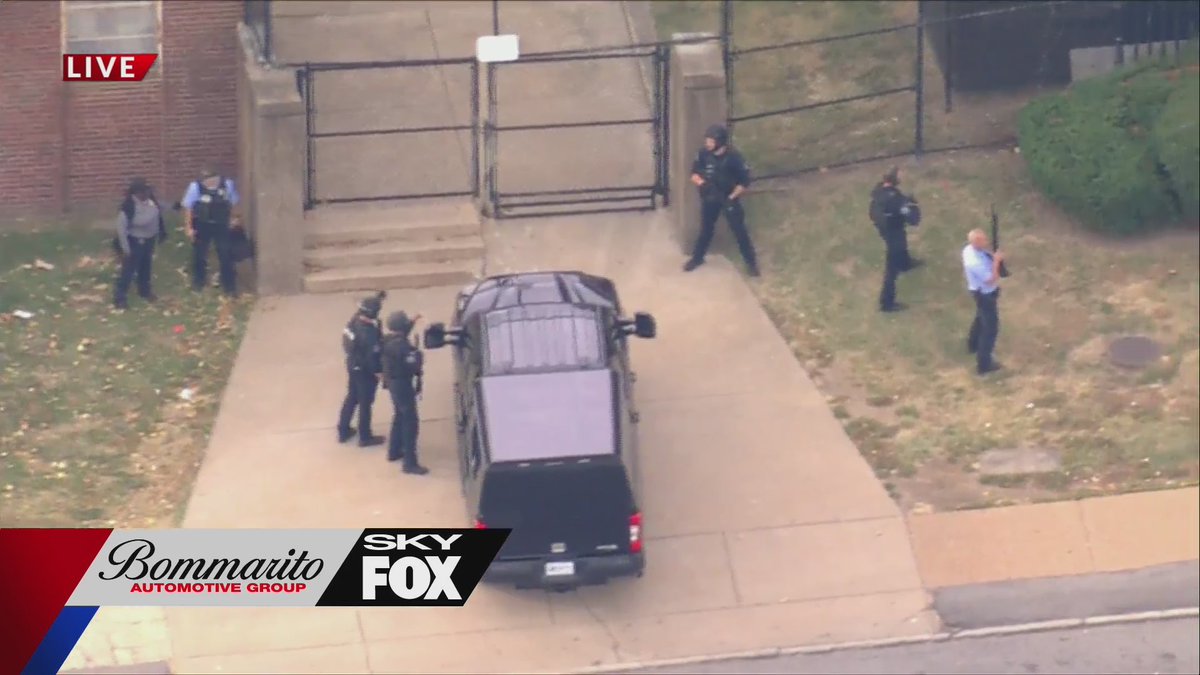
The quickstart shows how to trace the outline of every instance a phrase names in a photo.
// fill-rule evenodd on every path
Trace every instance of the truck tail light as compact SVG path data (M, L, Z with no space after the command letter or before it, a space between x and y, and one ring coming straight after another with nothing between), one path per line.
M640 512L636 512L630 516L629 523L630 549L631 553L637 553L642 552L643 548L642 531L642 516Z
M483 520L477 517L474 524L474 529L487 529L487 527Z

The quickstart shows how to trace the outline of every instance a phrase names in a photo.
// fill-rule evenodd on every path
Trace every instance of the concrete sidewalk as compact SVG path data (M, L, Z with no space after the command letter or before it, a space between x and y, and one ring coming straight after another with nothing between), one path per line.
M1191 488L1022 506L910 516L908 522L923 581L930 588L1008 580L1063 576L1139 569L1168 563L1200 560L1200 489Z

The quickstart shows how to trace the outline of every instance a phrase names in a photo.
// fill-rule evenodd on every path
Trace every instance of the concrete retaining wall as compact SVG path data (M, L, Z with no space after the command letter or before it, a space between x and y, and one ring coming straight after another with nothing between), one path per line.
M240 25L241 57L238 86L240 180L244 223L257 248L254 270L257 293L264 295L288 295L302 292L304 229L303 221L305 130L304 107L297 88L294 70L271 69L258 62L251 34L245 25Z

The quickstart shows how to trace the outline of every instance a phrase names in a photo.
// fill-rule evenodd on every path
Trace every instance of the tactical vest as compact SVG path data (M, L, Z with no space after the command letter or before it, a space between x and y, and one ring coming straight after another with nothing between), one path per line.
M232 210L232 205L225 177L220 177L218 187L213 189L207 188L202 181L196 181L199 189L199 197L193 208L193 217L196 222L201 223L220 226L229 226Z

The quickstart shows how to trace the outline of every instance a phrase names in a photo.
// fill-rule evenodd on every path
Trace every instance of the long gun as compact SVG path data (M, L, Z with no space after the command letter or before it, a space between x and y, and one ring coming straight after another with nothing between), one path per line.
M993 248L993 252L999 251L999 234L998 217L993 204L991 207L991 236ZM999 276L1002 278L1008 277L1010 273L1002 260L999 267Z

